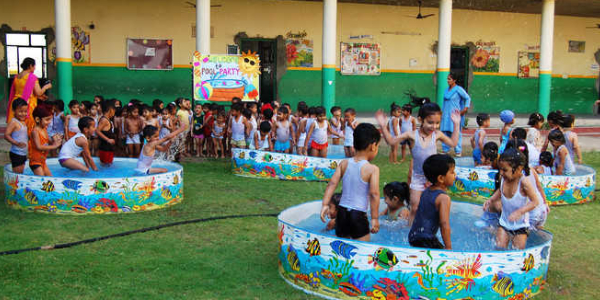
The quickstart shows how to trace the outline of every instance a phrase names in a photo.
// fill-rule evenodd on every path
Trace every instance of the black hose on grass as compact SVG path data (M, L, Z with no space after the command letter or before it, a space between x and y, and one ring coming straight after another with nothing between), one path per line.
M143 228L99 237L82 240L74 242L43 246L39 247L5 251L0 252L0 256L16 254L32 251L46 250L50 250L68 248L75 246L104 240L119 237L127 236L132 234L141 233L153 230L158 230L164 228L188 224L227 219L235 219L253 217L276 217L279 213L271 213L267 214L254 214L232 215L212 217L181 221Z

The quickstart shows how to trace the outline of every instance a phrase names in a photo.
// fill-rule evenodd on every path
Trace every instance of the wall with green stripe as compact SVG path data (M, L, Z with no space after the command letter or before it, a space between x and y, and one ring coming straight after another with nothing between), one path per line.
M181 96L191 97L192 69L178 68L171 71L131 71L123 67L89 67L75 66L74 71L74 94L77 100L91 100L93 96L99 94L109 98L113 97L125 101L136 98L148 103L157 98L167 102ZM433 83L433 74L391 73L383 73L379 76L342 76L336 71L336 104L344 107L353 107L359 111L374 111L380 108L387 109L392 102L403 103L409 102L405 93L412 88L418 96L435 98L435 87ZM518 113L530 113L537 110L538 79L521 79L509 76L496 76L476 75L469 91L473 100L472 111L496 113L504 109L511 109ZM595 79L569 78L552 78L552 97L551 110L560 109L564 111L579 114L589 114L597 95L594 88ZM300 101L305 101L311 105L319 105L321 101L321 71L288 70L279 83L279 96L282 101L291 103L294 107Z

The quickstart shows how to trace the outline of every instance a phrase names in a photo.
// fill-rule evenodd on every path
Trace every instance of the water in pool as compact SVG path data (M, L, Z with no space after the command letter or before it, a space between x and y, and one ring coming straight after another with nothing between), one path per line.
M141 176L133 170L137 167L137 159L115 159L115 162L109 167L105 167L100 164L99 160L95 159L95 162L98 168L98 171L85 172L67 169L61 166L56 159L49 159L47 162L48 166L54 177L64 177L75 178L79 177L88 178L118 178L136 176ZM176 165L174 164L162 161L154 161L152 165L153 168L165 168L169 171L176 171ZM26 175L34 175L30 168L25 168L24 173Z
M493 251L498 250L495 246L495 230L488 228L480 228L474 224L480 219L481 213L460 209L456 209L453 207L451 211L450 221L452 232L451 238L454 251ZM405 220L389 221L384 215L380 219L380 231L376 234L371 234L371 242L380 244L410 247L408 240L408 235L410 228ZM321 221L318 214L313 214L297 224L298 227L321 234L335 236L335 231L325 231L325 224ZM532 232L528 238L527 247L538 245L546 241L538 232ZM443 241L440 234L438 233L438 240ZM475 209L482 209L478 205Z

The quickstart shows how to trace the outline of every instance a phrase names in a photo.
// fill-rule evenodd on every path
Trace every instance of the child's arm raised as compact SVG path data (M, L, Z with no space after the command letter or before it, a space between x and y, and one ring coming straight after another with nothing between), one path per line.
M89 144L87 138L83 137L80 137L76 139L75 144L82 148L83 149L81 155L87 167L90 168L95 171L99 171L93 160L89 149Z
M8 126L4 135L6 140L11 144L17 147L22 148L24 148L28 145L24 142L18 142L11 137L11 135L16 129L17 131L17 126L24 126L22 125L18 125L15 121L11 121Z
M520 208L509 215L509 221L514 222L520 219L523 215L532 210L536 208L540 201L535 191L536 187L535 187L527 180L521 180L521 189L530 200L526 205ZM516 192L521 192L520 190Z
M51 139L51 144L49 145L45 145L40 142L38 131L40 130L36 127L34 127L33 131L32 129L31 137L36 148L41 151L47 151L51 150L56 149L60 147L60 143L54 143L54 139Z
M444 249L448 250L452 250L451 233L451 229L449 219L451 204L451 200L449 196L445 194L439 194L436 199L435 202L439 212L439 222L442 238L444 242Z
M320 215L322 222L326 222L325 218L328 214L329 208L329 203L344 173L348 163L347 160L343 160L339 165L331 179L328 184L323 198L321 213Z
M406 132L400 136L392 137L386 125L387 123L387 118L382 110L376 112L375 117L382 131L384 139L388 145L396 145L408 139L413 139L413 132L411 131Z
M448 137L440 131L438 129L437 134L437 139L448 145L450 147L454 147L458 144L460 132L460 123L461 117L458 111L459 110L454 110L451 115L451 119L454 124L454 129L451 137Z
M369 193L371 213L371 222L372 224L371 229L371 233L377 233L379 230L379 206L380 202L379 181L379 169L376 165L369 164L368 172L370 173L369 180Z

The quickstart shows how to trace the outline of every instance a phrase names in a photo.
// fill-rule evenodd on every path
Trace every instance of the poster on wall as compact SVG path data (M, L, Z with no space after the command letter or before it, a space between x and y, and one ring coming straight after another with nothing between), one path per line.
M381 49L379 44L373 43L347 43L341 42L341 56L340 54L341 61L341 75L381 75L381 63L380 59L381 55Z
M173 70L173 62L172 39L153 39L127 38L127 68L130 70Z
M476 43L477 49L475 55L471 58L471 63L474 72L486 72L499 73L500 46L496 46L495 42L482 42L480 41Z
M518 72L517 74L518 78L535 78L539 77L540 57L540 52L518 51Z
M308 39L286 39L286 47L287 67L313 67L313 41Z
M193 63L193 82L194 100L201 101L230 102L235 97L241 98L244 101L259 101L259 95L260 60L258 54L254 52L249 51L240 55L202 55L198 52L194 52Z
M73 63L91 63L90 33L82 29L78 26L72 27L71 35L72 59ZM48 56L49 61L54 62L56 59L56 44L54 40L48 47L50 50Z
M585 41L574 41L570 40L568 44L568 52L577 53L584 53L585 51Z

